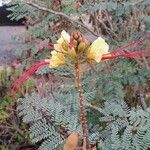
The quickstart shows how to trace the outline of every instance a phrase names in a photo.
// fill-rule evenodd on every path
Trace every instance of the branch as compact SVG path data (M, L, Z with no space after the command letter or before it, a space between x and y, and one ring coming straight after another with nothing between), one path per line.
M71 17L67 15L62 12L58 12L45 7L42 7L37 4L32 2L28 0L29 1L25 1L25 3L40 10L44 11L57 15L61 16L65 18L71 22L71 23L75 23L79 25L84 28L95 36L97 37L100 35L98 35L93 31L90 29L85 25L80 22L72 17Z
M142 3L146 0L140 0L136 2L135 1L135 5L139 3Z
M14 126L8 126L4 124L5 125L0 125L0 129L4 130L7 129L14 130L19 133L21 134L19 135L24 135L24 133L21 129L17 128L17 125L16 128L14 124Z
M146 102L145 101L144 96L142 92L140 92L140 98L139 99L143 108L143 110L146 110L147 108Z
M91 103L86 103L85 106L88 107L89 107L96 110L100 112L102 112L102 108L89 104Z
M114 30L112 30L106 26L104 22L100 20L98 20L101 25L102 23L102 25L105 29L107 33L115 38L116 38L116 40L120 41L120 39L115 32L112 31Z

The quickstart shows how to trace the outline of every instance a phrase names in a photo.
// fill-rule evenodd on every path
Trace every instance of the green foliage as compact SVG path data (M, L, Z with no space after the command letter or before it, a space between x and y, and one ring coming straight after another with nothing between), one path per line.
M53 94L56 98L60 98L56 100L53 96L49 96L45 98L41 98L37 93L32 93L32 95L28 95L24 98L19 99L19 104L18 109L20 118L21 117L23 117L23 121L30 124L30 139L31 137L33 143L36 143L42 140L45 140L39 148L41 150L45 150L50 148L53 149L57 149L59 150L61 144L62 147L62 145L64 140L68 135L70 132L68 131L80 131L80 127L78 115L77 104L73 104L71 103L67 105L65 103L67 102L62 102L66 96L70 98L70 99L74 99L74 98L70 92L70 96L68 96L69 92L67 95L65 94L60 93L61 97L59 95L58 97L58 92L54 92Z
M150 146L149 137L149 132L150 128L149 123L149 108L146 110L145 111L140 108L136 109L138 110L130 110L129 114L127 114L124 116L121 117L125 119L119 119L112 121L109 125L109 129L107 129L107 130L111 129L111 138L109 142L109 147L111 147L116 150L119 149L131 149L136 150L134 149L139 149L143 150L143 149L147 150ZM126 118L126 122L122 122L120 121L125 120ZM105 150L105 147L104 148Z
M110 62L102 63L95 68L97 72L89 68L87 72L85 72L82 79L83 83L84 92L86 109L87 113L88 124L90 135L90 142L99 145L100 149L129 149L148 149L150 145L149 144L149 128L150 130L149 121L149 107L144 110L140 107L144 107L140 104L139 106L138 100L133 108L130 104L132 103L125 100L128 96L124 90L126 86L136 87L137 85L141 88L149 84L148 80L150 76L149 71L145 68L136 67L137 64L133 61L129 60L120 59L119 62L114 63L114 65L111 64L111 68L109 74L107 69L106 69ZM45 90L52 94L44 98L41 98L34 93L31 95L27 95L26 97L19 100L19 105L18 107L19 115L23 117L23 121L31 125L30 130L31 134L29 135L34 143L45 139L42 145L39 149L48 149L49 146L60 149L59 146L62 145L65 138L59 138L61 134L56 131L55 128L56 124L50 125L47 121L46 123L45 117L52 117L52 121L57 122L57 125L65 125L65 129L70 133L75 130L76 131L80 131L73 125L79 125L79 120L78 116L79 114L77 98L74 82L74 80L68 78L68 76L64 77L65 69L62 73L59 69L49 69L50 72L59 79L54 83L48 82L47 86ZM42 73L45 67L38 70L38 73ZM132 101L134 93L131 93L130 98ZM47 116L42 116L41 112L45 112ZM142 132L141 130L145 130ZM119 66L121 69L120 71ZM53 141L51 139L52 137Z
M148 149L150 145L149 140L149 132L150 128L149 123L149 108L146 110L142 110L141 108L137 108L137 109L126 111L124 111L124 115L119 114L120 110L117 114L115 111L115 115L111 110L111 114L110 115L106 114L106 117L102 117L101 120L105 122L110 121L109 125L106 127L105 128L105 132L107 132L112 135L110 136L112 137L106 137L106 139L103 141L105 146L106 142L107 142L107 146L111 147L116 150L119 149L134 149L132 150L139 149ZM108 138L112 138L108 140L107 138ZM104 147L103 147L104 149L106 148ZM108 119L109 117L109 121Z
M150 116L149 100L147 89L149 89L150 81L149 62L144 58L143 60L137 59L122 59L104 62L91 67L82 68L83 75L82 79L83 83L84 95L91 143L97 145L97 149L104 150L125 150L129 149L134 150L148 150L150 147L150 124L149 120ZM50 69L47 67L42 67L37 72L38 74L45 75L50 75L50 81L45 82L45 90L47 94L43 97L36 93L28 94L24 97L18 100L18 112L20 117L22 117L24 122L30 125L30 137L33 143L43 142L39 148L40 150L55 149L61 149L65 139L72 131L76 131L80 132L80 125L76 86L74 83L74 71L69 68ZM80 16L80 18L84 23L83 19L85 14L86 21L91 24L96 33L107 37L111 46L111 50L130 41L133 39L137 39L141 36L149 32L149 20L148 11L150 4L148 0L142 1L141 3L137 1L125 0L118 2L113 0L104 2L98 1L94 3L90 1L86 1L82 7L76 11L72 0L62 1L62 7L60 11L68 15ZM57 29L62 30L67 28L68 21L64 18L57 15L42 11L32 7L21 1L12 1L10 4L10 9L13 13L9 16L13 19L18 19L25 16L29 22L28 26L29 28L26 34L31 36L32 40L27 42L24 48L18 50L18 54L24 58L24 66L31 64L27 59L33 56L31 61L42 60L50 56L49 49L42 47L32 41L36 39L47 40L55 42L56 40ZM50 9L57 10L53 7L51 0L48 4L46 0L44 1L35 1L38 5L46 7ZM68 29L72 30L77 25L73 23L73 27ZM146 48L146 46L139 46L139 48Z
M28 143L28 146L30 146L29 141L25 136L29 135L28 134L26 130L27 126L25 124L18 122L20 121L19 118L16 118L15 111L15 100L10 97L9 95L9 91L10 85L13 79L19 76L21 71L19 69L15 70L14 68L7 65L2 65L4 66L0 66L0 132L0 149L3 150L14 150L22 148L20 146L20 144L23 148L25 145L24 143ZM33 87L34 87L33 80L31 80L31 79L27 81L23 87L21 93L16 94L16 98L23 94L25 90L25 92L30 92Z
M0 66L0 122L6 121L7 118L9 118L9 111L7 111L7 108L12 105L13 105L14 101L12 101L12 97L9 96L9 91L8 91L11 84L12 80L13 79L19 76L21 71L20 70L14 71L16 70L9 66L4 65L6 66ZM33 89L35 85L33 84L35 84L33 80L31 79L27 81L22 88L21 93L16 94L16 97L20 97L20 94L21 96L24 92L26 92L24 93L29 92Z
M109 3L107 0L105 1L98 1L93 4L90 0L89 0L85 2L86 4L81 7L81 10L83 14L87 14L87 13L91 14L90 18L90 22L96 31L97 32L106 36L111 41L115 42L117 41L121 42L121 41L125 42L125 40L130 40L135 38L135 35L140 36L145 33L149 32L149 15L148 11L150 7L150 4L148 0L143 1L125 0L119 1L109 0ZM113 41L112 37L116 40Z
M11 67L7 66L0 66L0 122L3 121L9 117L9 113L5 110L7 106L9 106L11 104L12 100L8 95L7 93L7 89L10 84L11 80L10 82L10 77L13 71L13 69Z

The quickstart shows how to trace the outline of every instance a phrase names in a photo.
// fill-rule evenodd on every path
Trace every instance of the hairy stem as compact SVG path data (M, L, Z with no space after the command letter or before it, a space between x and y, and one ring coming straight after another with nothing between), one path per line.
M75 80L76 82L79 95L79 99L80 115L80 119L82 127L83 141L83 147L84 145L83 149L85 148L86 150L90 150L90 146L88 138L88 132L87 123L86 116L84 110L84 102L83 95L83 91L81 83L80 74L80 67L78 57L75 63L75 69L76 75Z

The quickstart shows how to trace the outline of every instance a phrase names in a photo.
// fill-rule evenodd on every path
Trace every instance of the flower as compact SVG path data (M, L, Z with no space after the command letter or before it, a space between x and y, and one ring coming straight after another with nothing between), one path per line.
M145 39L141 38L142 39L132 42L132 43L118 49L114 50L113 51L109 53L108 51L109 47L105 40L100 37L98 39L93 42L90 46L87 51L87 56L89 60L93 60L98 63L102 60L108 60L120 58L134 58L144 56L150 56L150 49L146 50L140 50L127 53L123 53L125 52L125 50L133 48L138 46L142 41L146 40L146 37ZM9 93L12 97L16 91L20 88L23 82L24 82L40 68L46 65L48 65L51 67L49 68L54 68L67 63L66 62L63 52L61 52L58 48L58 51L57 52L56 49L51 52L52 56L51 59L45 59L44 61L37 63L29 69L26 71L16 80L15 81L10 88ZM61 37L56 43L61 45L62 41L68 42L69 44L69 37L71 36L68 36L69 34L62 30ZM71 51L73 47L72 48L68 48L68 52L65 54L72 55L67 53L70 51L73 53L72 51Z
M61 37L57 40L57 44L54 44L54 49L58 52L60 52L68 55L72 57L72 58L76 57L76 53L74 48L72 47L73 48L69 48L70 40L70 36L64 29L61 33Z
M54 44L54 48L56 51L65 52L63 53L67 52L69 43L70 41L70 36L64 29L61 33L61 37L57 40L57 44Z
M105 41L103 38L100 37L98 38L92 43L87 52L87 59L95 61L97 63L99 63L100 62L103 55L105 54L109 54L108 49L109 51L109 46Z
M49 62L49 67L51 68L55 68L60 66L66 64L66 60L64 54L66 54L68 50L68 46L70 41L70 36L67 32L63 30L61 33L61 37L57 40L57 44L54 44L54 49L51 53L52 56L50 60L46 60L44 61Z
M51 56L52 55L49 65L50 68L55 68L60 66L66 64L66 62L65 58L63 54L54 50L51 52Z

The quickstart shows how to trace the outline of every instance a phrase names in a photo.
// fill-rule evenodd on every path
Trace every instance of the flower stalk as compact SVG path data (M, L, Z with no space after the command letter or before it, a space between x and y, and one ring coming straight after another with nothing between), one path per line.
M88 136L88 130L86 117L84 109L84 103L83 92L81 80L80 73L80 66L78 56L75 61L75 81L77 85L77 88L79 96L79 103L80 115L80 119L82 128L83 140L83 146L85 146L86 150L90 150L90 146Z
M81 75L80 68L81 64L90 62L94 64L97 64L101 62L101 61L122 58L133 58L145 56L150 56L150 49L146 50L142 50L132 51L128 53L124 51L128 49L134 48L141 44L147 38L141 38L140 40L132 42L132 43L120 48L113 51L109 52L109 46L102 37L97 38L93 43L90 42L86 39L84 37L79 31L71 33L71 37L66 31L63 30L60 37L54 45L49 45L50 47L48 48L53 48L55 49L51 51L51 55L49 59L45 59L44 61L37 63L28 70L20 77L14 82L10 89L10 95L14 95L15 91L19 90L19 89L24 81L25 81L40 68L46 65L49 65L49 68L57 68L62 66L66 67L70 66L74 68L75 70L75 81L77 88L79 98L78 99L79 103L80 117L80 121L82 128L82 150L92 150L89 140L89 136L87 123L86 114L84 108L85 108L84 101L84 95L82 87ZM70 145L72 148L72 150L76 150L73 148L81 145L77 142L79 142L79 133L75 132L71 132L73 133L68 137L64 146L64 150L71 150ZM74 139L76 140L72 140L72 138Z

